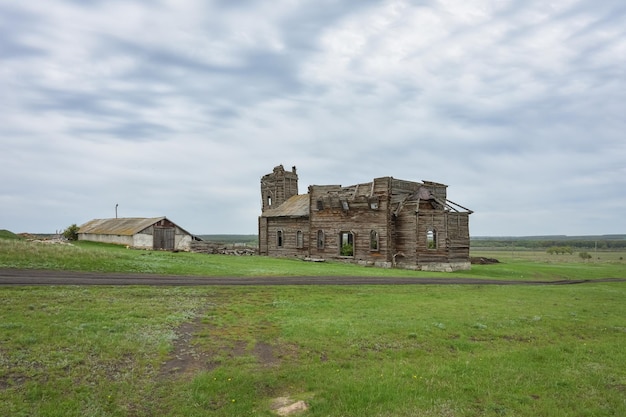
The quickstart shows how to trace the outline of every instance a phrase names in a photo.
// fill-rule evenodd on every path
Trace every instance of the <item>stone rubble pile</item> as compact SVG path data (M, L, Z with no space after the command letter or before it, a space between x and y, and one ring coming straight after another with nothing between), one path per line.
M196 241L191 243L190 252L198 253L211 254L218 254L238 256L249 256L256 255L257 251L255 248L246 247L228 246L212 242L200 241Z

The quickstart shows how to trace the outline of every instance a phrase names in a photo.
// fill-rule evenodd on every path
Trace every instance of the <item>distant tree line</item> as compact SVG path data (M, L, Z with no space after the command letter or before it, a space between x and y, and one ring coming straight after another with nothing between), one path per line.
M551 246L545 251L549 254L573 254L573 249L569 246Z
M483 247L494 248L499 248L516 247L521 248L546 250L553 247L569 247L575 249L590 249L609 250L613 249L617 250L626 248L626 239L602 239L598 240L582 239L557 239L547 240L539 239L535 240L529 239L495 239L481 238L471 240L471 246L475 248Z

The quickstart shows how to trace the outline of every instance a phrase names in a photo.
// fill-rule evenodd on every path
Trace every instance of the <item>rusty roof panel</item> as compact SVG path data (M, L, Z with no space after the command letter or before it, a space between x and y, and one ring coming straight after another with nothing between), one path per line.
M91 234L118 235L123 236L131 236L147 228L166 218L164 217L157 217L155 218L124 218L94 219L80 226L78 233Z
M309 194L303 194L301 195L296 195L291 197L278 207L266 210L262 213L262 217L305 217L309 215Z

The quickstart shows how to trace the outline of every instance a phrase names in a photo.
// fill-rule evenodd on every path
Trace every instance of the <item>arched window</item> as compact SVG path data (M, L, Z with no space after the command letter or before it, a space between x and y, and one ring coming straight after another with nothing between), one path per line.
M303 248L304 246L303 232L299 230L296 233L296 247L299 248Z
M370 250L373 251L379 251L379 235L377 231L371 229L370 234Z
M317 248L320 249L324 249L325 243L325 235L323 230L318 230L317 233Z
M278 230L277 233L277 247L282 247L283 245L283 234L282 230Z

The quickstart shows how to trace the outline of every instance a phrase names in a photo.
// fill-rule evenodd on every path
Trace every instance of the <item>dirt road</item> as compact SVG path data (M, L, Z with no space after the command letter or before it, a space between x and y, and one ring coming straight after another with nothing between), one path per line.
M433 285L556 285L577 284L593 282L625 282L626 278L612 278L588 280L528 281L517 280L513 281L453 277L449 278L417 278L395 277L308 277L304 276L292 277L210 277L188 276L170 276L147 274L102 273L65 271L6 269L0 269L0 286L13 285L139 285L183 286L224 285L240 286L245 285L328 285Z

